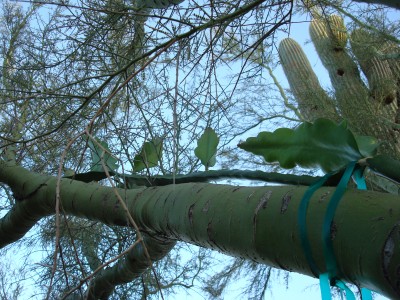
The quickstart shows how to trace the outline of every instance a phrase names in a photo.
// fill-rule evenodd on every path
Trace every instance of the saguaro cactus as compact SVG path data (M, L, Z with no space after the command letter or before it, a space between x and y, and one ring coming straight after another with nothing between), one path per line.
M379 44L379 39L375 39L372 33L362 29L357 29L352 32L350 41L353 52L358 61L363 72L368 79L371 91L371 96L379 101L383 101L386 105L392 103L396 98L397 83L395 73L393 73L388 60L384 60L377 58L378 49L382 52L384 46L387 50L389 43ZM399 71L393 70L397 72Z
M318 118L322 117L332 119L339 119L339 116L336 110L334 101L326 93L321 86L316 75L313 71L311 65L301 47L297 42L290 38L282 40L279 47L279 52L284 70L292 91L298 103L299 108L303 116L309 121L313 121Z
M374 136L383 142L381 151L400 159L400 125L398 116L399 112L400 70L400 62L398 56L392 54L399 49L398 45L377 41L377 36L365 30L359 29L354 30L350 37L351 50L347 48L349 36L342 17L335 15L325 18L318 16L310 23L310 35L317 52L323 64L328 71L334 91L334 97L329 97L322 88L306 56L298 43L289 37L280 42L279 51L280 59L292 91L298 103L299 108L305 118L310 121L320 117L325 117L333 120L346 119L351 129L358 134ZM359 67L367 78L368 84L363 82Z

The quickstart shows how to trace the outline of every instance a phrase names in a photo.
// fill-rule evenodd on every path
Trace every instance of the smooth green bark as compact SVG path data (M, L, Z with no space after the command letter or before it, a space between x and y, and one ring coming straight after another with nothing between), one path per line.
M313 276L301 247L297 218L299 204L307 187L302 186L260 187L240 187L202 183L189 183L130 190L116 189L128 205L129 210L138 226L150 235L182 240L201 246L221 251L227 254L242 257L283 269ZM400 264L400 200L398 196L369 191L347 190L337 210L333 226L333 245L342 279L371 289L391 298L400 298L400 275L397 271ZM57 178L34 174L20 167L10 167L0 163L0 181L10 186L20 199L15 206L0 222L0 243L2 247L20 238L42 216L54 214ZM63 209L68 214L101 221L105 223L126 226L128 222L113 189L95 184L88 184L64 178L61 182L61 201ZM317 191L311 200L307 216L308 233L314 259L321 270L325 270L321 234L326 206L335 188L325 187Z
M86 299L90 300L99 299L108 299L114 290L115 286L118 285L127 283L140 276L151 266L152 262L162 259L174 246L176 242L170 239L154 238L147 236L145 236L143 240L145 247L144 247L142 243L139 243L112 267L107 269L103 269L100 274L98 274L91 283L88 291ZM146 246L147 250L147 254L145 248Z

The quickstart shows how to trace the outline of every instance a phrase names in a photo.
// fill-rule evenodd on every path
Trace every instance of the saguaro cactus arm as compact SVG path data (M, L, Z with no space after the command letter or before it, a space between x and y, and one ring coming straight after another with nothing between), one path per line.
M322 89L304 53L299 45L291 39L284 39L280 44L279 53L284 70L301 112L308 120L312 121L322 116L334 120L341 118L346 119L351 129L357 134L373 136L383 142L382 152L398 158L400 157L400 133L396 122L400 120L399 114L398 99L400 78L397 66L399 60L393 57L390 62L375 54L380 53L387 53L387 43L376 51L372 51L370 56L363 54L364 46L356 33L351 36L355 38L351 43L353 50L353 55L347 47L348 35L342 17L334 15L326 17L316 14L310 25L310 33L313 43L322 62L328 72L334 91L334 99L329 98ZM363 80L358 67L364 71L368 81L368 86ZM372 39L372 35L363 36L363 38ZM391 52L398 45L392 45ZM353 61L354 56L361 61ZM325 109L325 113L320 111Z
M327 118L335 120L339 120L339 115L337 114L333 100L325 92L321 86L307 58L300 45L292 39L288 38L282 40L279 46L279 53L281 61L285 74L288 79L291 89L298 102L299 108L304 117L309 121L312 121L318 118Z

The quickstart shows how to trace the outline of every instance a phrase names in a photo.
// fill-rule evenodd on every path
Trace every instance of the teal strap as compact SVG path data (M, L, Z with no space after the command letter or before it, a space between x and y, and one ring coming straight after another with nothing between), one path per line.
M306 219L308 206L311 198L315 191L321 187L328 179L331 176L336 173L328 173L313 184L308 188L303 197L300 203L298 214L298 221L301 244L305 254L305 256L313 274L317 278L320 272L314 261L312 257L311 247L307 236Z
M361 288L361 294L362 300L372 300L372 294L370 290L365 288Z
M357 167L353 174L354 181L355 179L357 186L357 188L360 190L365 190L367 189L365 179L363 176L363 174L364 168Z
M349 163L335 191L332 196L328 205L324 220L322 236L323 240L324 253L327 269L328 274L333 278L338 275L337 268L336 259L334 254L332 241L331 236L331 227L334 216L338 205L342 197L345 192L349 179L350 179L356 164L355 160L354 162Z
M322 300L331 300L330 282L328 273L322 273L319 278ZM336 280L335 282L335 286L339 288L345 292L347 300L356 300L356 298L352 291L347 287L345 283L340 280Z
M356 162L351 162L347 167L336 189L329 202L325 216L323 227L324 254L328 272L321 274L312 257L311 247L307 236L306 223L306 218L308 206L311 198L315 191L321 187L334 173L327 174L308 188L301 201L299 208L298 220L301 242L306 258L314 275L319 277L322 300L331 300L330 281L331 278L335 279L337 275L337 266L331 238L331 226L335 213L337 207L346 189L348 182L352 175L357 184L358 189L362 190L366 190L366 184L363 175L363 169L356 166ZM346 300L355 300L356 298L350 289L340 280L335 280L335 285L346 293ZM372 300L371 291L365 288L361 288L362 300Z
M320 274L319 279L321 294L322 300L331 300L330 282L328 273L322 273L324 274Z
M337 280L335 285L341 289L341 290L345 291L346 295L346 299L349 300L356 300L356 298L351 290L347 287L345 283L340 280Z

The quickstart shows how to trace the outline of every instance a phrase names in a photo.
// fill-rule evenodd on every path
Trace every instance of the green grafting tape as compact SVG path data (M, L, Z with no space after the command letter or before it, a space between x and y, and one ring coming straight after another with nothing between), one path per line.
M307 209L311 198L314 192L318 189L327 181L329 177L336 173L328 173L309 187L305 193L300 203L298 215L299 232L300 234L301 244L306 257L308 263L314 276L318 277L320 272L314 261L312 257L311 247L307 236L306 221Z
M327 271L330 277L333 278L337 276L337 270L336 259L334 254L332 241L331 236L331 228L332 223L335 213L337 207L346 189L348 181L350 179L356 164L355 160L354 162L349 163L338 185L329 202L325 216L323 227L322 238L323 238L324 254L326 263Z

